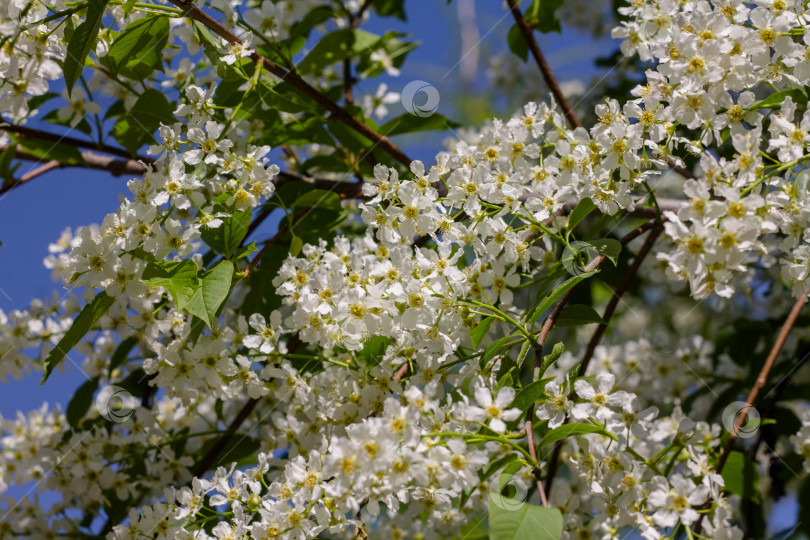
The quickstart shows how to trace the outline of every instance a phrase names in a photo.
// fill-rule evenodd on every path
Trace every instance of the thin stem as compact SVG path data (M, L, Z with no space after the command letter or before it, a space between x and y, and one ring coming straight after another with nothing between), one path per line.
M567 292L558 302L549 318L546 320L538 338L538 342L542 345L545 341L546 337L552 326L562 309L582 282L580 282ZM555 445L550 459L548 471L545 483L545 488L546 492L550 493L551 487L558 468L562 447L562 440ZM666 215L660 221L656 220L652 220L637 228L624 236L620 241L623 246L627 245L636 238L648 230L660 227L662 222L667 220ZM607 257L601 254L588 264L584 271L589 272L596 269ZM535 361L535 371L539 372L540 367L542 366L542 351L536 352ZM585 372L580 365L580 374Z
M0 188L1 195L39 176L55 169L72 168L79 168L103 170L115 176L130 175L142 175L146 170L143 164L131 159L120 159L102 155L89 151L82 151L83 163L65 163L54 160L48 161L42 166L24 175L19 179L8 182ZM14 157L17 159L34 162L42 162L42 158L26 152L19 147ZM4 151L8 147L0 147L0 152Z
M592 336L587 346L586 351L577 373L577 377L586 374L590 362L597 346L603 336L623 294L626 292L640 267L646 257L650 252L655 242L663 230L663 228L659 226L652 229L645 242L639 251L630 267L628 269L622 281L614 291L611 299L605 309L602 318L605 322L598 325Z
M806 301L806 292L796 301L791 311L782 326L775 342L746 400L746 405L739 414L732 432L725 445L723 453L717 463L716 472L721 473L737 439L740 431L747 419L748 413L765 383L769 374L791 331Z
M568 101L559 86L553 73L548 65L544 56L534 36L532 27L525 20L516 0L506 0L519 29L525 40L540 70L544 80L560 106L571 128L583 127Z
M748 412L752 407L760 391L765 384L768 376L792 329L806 301L807 292L803 291L801 297L795 302L791 311L782 326L775 342L757 378L746 399L746 404L738 415L732 432L724 447L723 452L716 465L716 474L721 473L738 437L740 430L747 420ZM701 515L695 527L695 533L700 534L702 527L702 523L705 513ZM709 509L711 500L709 498L703 505L703 509Z
M280 227L276 234L271 239L266 242L262 248L244 270L247 276L257 266L259 262L270 247L271 247L286 233L290 227L289 223L284 225L285 226ZM291 221L293 224L310 211L307 209L302 209L293 217Z
M92 149L125 158L133 157L127 150L107 145L100 145L93 142L56 134L32 128L12 124L3 120L0 124L0 130L40 140L81 148ZM140 161L148 163L154 162L154 159L142 156L134 156Z

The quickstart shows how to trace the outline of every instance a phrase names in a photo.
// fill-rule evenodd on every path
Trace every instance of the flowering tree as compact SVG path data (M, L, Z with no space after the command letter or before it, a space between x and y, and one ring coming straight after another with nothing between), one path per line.
M0 538L106 537L111 539L430 538L759 538L783 528L783 539L810 534L810 522L770 518L775 501L790 496L810 511L810 416L804 410L810 320L802 313L810 270L810 198L808 193L810 48L808 3L795 0L638 0L619 4L614 35L642 78L629 92L607 86L583 124L549 69L535 35L559 28L562 0L507 1L504 15L514 19L508 45L519 58L534 61L551 96L456 137L430 164L411 160L395 141L402 134L456 127L435 111L439 93L422 80L405 84L400 98L381 85L362 97L358 90L384 73L395 74L415 45L394 31L381 36L360 29L370 15L405 18L402 0L304 1L0 0L7 15L0 25L1 194L59 167L93 168L128 177L128 195L100 224L65 232L46 261L69 294L0 316L0 377L42 372L43 385L54 384L65 359L78 352L86 380L64 410L44 407L0 422L0 493L9 492L0 513ZM272 214L283 216L276 235L261 244L250 233ZM70 125L76 137L30 126ZM408 112L388 119L388 105L400 99ZM39 504L39 494L57 494L54 504Z

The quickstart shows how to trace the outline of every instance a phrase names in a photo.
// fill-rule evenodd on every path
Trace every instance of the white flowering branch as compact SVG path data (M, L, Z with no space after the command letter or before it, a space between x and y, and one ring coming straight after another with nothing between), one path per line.
M764 387L770 372L802 310L807 300L807 295L803 294L796 301L782 326L772 347L745 401L745 405L736 416L734 426L724 446L723 451L717 462L715 469L717 474L721 474L738 438L740 431L746 423L749 413L755 402L760 390ZM696 524L694 532L699 535L702 530L702 525L705 514L702 514ZM711 505L711 498L703 504L703 510Z
M288 71L257 52L252 52L250 56L255 62L259 62L270 72L301 91L332 114L335 118L369 140L407 168L412 160L397 146L385 136L375 131L349 113L313 86L292 70ZM204 12L191 1L181 0L168 0L173 4L182 9L185 15L201 23L216 34L231 44L240 44L244 42L223 25Z

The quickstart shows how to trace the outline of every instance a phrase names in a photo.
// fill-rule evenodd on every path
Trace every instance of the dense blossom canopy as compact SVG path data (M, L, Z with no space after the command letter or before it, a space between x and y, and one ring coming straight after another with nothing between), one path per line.
M810 197L808 190L810 12L800 0L634 0L622 8L613 36L647 71L627 95L600 100L585 128L559 95L526 104L510 118L460 132L430 164L410 160L388 139L440 117L409 113L378 126L398 97L383 84L363 98L352 96L352 82L398 72L411 45L398 35L375 36L358 28L371 11L396 16L398 2L251 1L87 2L0 0L8 15L0 25L0 111L8 126L0 137L6 174L12 160L47 158L82 167L98 163L74 146L41 144L27 131L50 100L62 102L45 119L117 141L129 193L99 224L65 231L44 263L71 293L33 302L29 310L0 313L0 379L42 372L52 385L60 359L75 345L88 380L66 410L46 407L0 421L0 492L34 483L34 494L5 499L0 538L105 535L108 539L382 538L623 538L629 528L646 538L742 539L746 509L797 483L767 470L782 459L810 472L810 414L776 402L804 397L788 378L800 368L809 333L799 316L810 278ZM798 356L777 365L783 378L749 411L757 394L733 408L760 376L759 391L783 346ZM257 247L245 235L273 210L284 215L277 235ZM748 432L734 421L740 411L774 420ZM519 521L541 523L545 536L508 536ZM535 1L524 14L509 2L518 19L514 35L534 24ZM58 492L58 502L42 506L36 493ZM515 496L500 495L507 480L519 487Z

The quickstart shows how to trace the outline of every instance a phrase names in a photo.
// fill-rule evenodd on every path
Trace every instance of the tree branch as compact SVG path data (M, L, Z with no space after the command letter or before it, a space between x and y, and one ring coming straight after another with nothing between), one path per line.
M575 285L559 299L544 322L537 336L537 347L534 351L534 372L531 378L536 381L540 379L540 370L543 364L543 348L549 333L568 302L582 283L581 281ZM544 487L535 471L541 500L545 497L545 493L551 493L551 483L557 471L557 465L561 444L557 442L549 467ZM643 225L627 233L620 241L625 246L649 230L659 225L659 221L649 221ZM534 435L532 431L532 423L534 416L534 402L526 412L526 432L532 457L537 461L536 452L534 445ZM600 255L590 262L585 268L585 273L590 272L597 269L608 256Z
M397 161L408 168L411 160L407 155L385 136L375 131L357 119L293 71L288 71L257 52L252 52L251 58L254 62L259 62L271 73L277 76L302 92L331 113L333 117L373 142ZM229 43L244 43L234 34L226 27L204 12L190 0L168 0L173 4L183 10L185 15L199 22Z
M572 129L583 127L568 101L559 86L553 73L548 65L544 56L534 36L533 30L530 25L526 22L516 0L506 0L519 29L540 70L546 84L554 96L555 99L562 109L563 113Z
M746 400L746 405L739 414L731 434L725 445L723 453L717 463L716 472L721 473L738 437L740 430L746 422L748 414L760 391L765 384L768 376L792 329L806 301L806 292L795 302L791 311L782 326L775 342Z
M288 230L290 226L289 221L282 226L278 230L274 236L264 244L262 248L250 262L244 271L248 276L252 271L259 263L262 258L269 248L275 244ZM292 223L294 224L311 210L308 208L304 208L297 213L292 219Z
M131 159L119 159L89 151L83 151L81 155L84 163L65 163L54 160L48 161L43 165L15 180L5 183L0 189L1 195L45 173L56 169L79 168L102 170L116 176L129 175L141 175L146 172L146 168L143 164ZM15 155L16 159L41 163L43 159L18 148ZM8 147L0 147L1 152Z
M54 169L62 167L62 164L58 161L52 160L23 175L17 180L17 184L21 184L33 179Z
M733 430L725 444L723 452L718 460L715 470L717 474L721 473L738 437L740 431L747 419L748 413L765 383L769 374L791 331L806 301L807 294L805 290L799 299L795 302L791 311L782 326L775 342L764 364L759 373L757 378L746 399L746 404L737 417ZM698 534L702 531L702 524L705 513L701 513L700 517L695 526L694 532ZM701 506L704 510L710 508L711 500L710 498Z
M651 250L655 242L663 230L663 227L658 226L653 228L628 269L622 281L613 293L612 297L605 308L602 318L605 322L598 325L592 336L587 346L586 351L577 373L577 376L582 376L586 374L591 359L598 344L605 332L622 296L626 291L634 278L642 263Z
M141 161L149 163L154 161L154 159L141 156L133 156L126 150L114 146L97 144L93 142L52 133L45 131L27 127L12 124L3 120L0 123L0 130L10 133L14 133L22 136L69 146L94 150L128 159L134 157Z
M84 163L65 163L55 160L51 160L41 167L0 188L0 195L40 175L55 169L76 168L103 170L115 176L130 175L142 175L148 170L141 162L131 159L118 159L87 150L81 153ZM312 178L307 176L292 174L281 170L277 176L275 182L276 187L292 182L303 182L308 183L318 188L337 193L342 198L362 198L362 184L351 182L344 182ZM42 158L26 152L22 148L18 148L15 154L15 158L27 161L42 162ZM148 164L155 161L151 158L137 156ZM0 152L4 151L8 146L0 147ZM39 140L50 140L44 137Z

